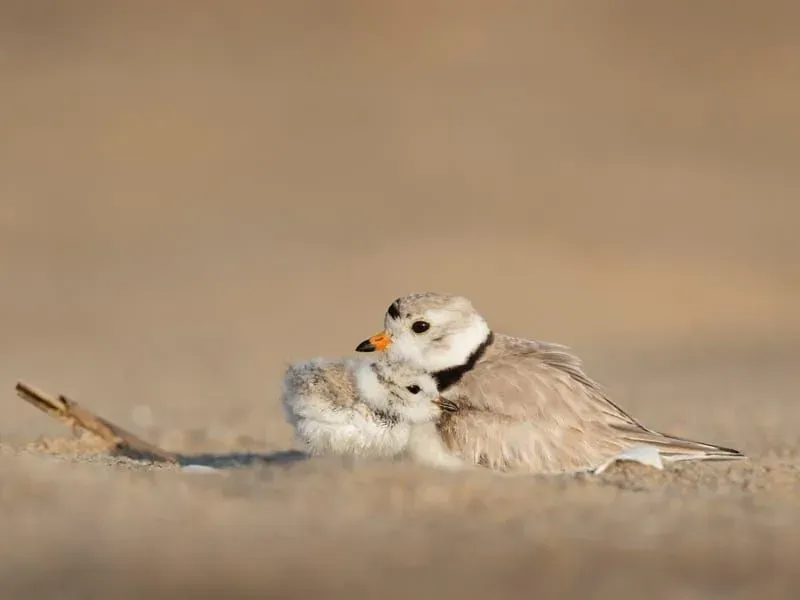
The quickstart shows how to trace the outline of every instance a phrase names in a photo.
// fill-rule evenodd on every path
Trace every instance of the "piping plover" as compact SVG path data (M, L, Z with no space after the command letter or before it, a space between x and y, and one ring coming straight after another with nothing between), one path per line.
M585 373L582 362L568 347L555 343L531 340L495 333L466 297L436 293L419 293L398 298L389 306L384 321L384 330L359 344L356 350L360 352L384 351L392 361L403 361L432 375L437 382L443 414L437 427L447 449L468 464L480 465L499 471L550 473L592 468L631 448L645 446L656 447L665 463L687 460L729 460L746 458L737 450L677 437L648 429L612 401L597 383Z
M439 468L458 469L464 463L445 449L436 425L442 413L436 381L431 375L407 363L399 363L384 355L377 360L316 358L291 364L284 374L282 399L286 417L295 430L296 436L312 455L347 455L365 458L408 458L415 462Z

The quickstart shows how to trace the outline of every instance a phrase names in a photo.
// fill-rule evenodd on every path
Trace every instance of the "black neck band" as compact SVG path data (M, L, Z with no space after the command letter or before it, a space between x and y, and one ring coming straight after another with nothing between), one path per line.
M432 374L437 383L437 387L440 392L446 390L454 385L468 372L474 368L477 362L485 353L487 349L494 341L494 335L491 331L486 338L470 355L465 363L436 372Z

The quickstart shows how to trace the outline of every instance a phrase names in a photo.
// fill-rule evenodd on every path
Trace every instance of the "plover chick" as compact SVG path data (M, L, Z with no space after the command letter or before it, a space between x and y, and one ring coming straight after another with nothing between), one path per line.
M640 446L650 446L658 449L665 463L689 460L730 460L746 458L739 451L658 432L647 428L611 400L598 384L586 374L581 360L565 345L494 333L469 300L462 296L428 292L409 295L396 299L386 311L383 331L357 345L358 352L385 351L390 360L405 362L432 375L436 381L444 413L438 428L446 448L468 464L482 465L494 470L539 473L563 472L596 467L621 452Z
M316 358L291 364L284 374L282 401L287 419L294 428L296 436L312 455L347 455L365 458L407 458L415 462L445 469L457 469L464 464L444 447L436 425L442 413L435 378L410 364L396 362L386 355L377 360Z

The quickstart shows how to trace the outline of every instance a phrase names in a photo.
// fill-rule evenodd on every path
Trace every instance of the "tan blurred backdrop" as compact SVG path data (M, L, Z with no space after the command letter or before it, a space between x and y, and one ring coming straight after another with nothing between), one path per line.
M800 4L728 0L618 1L377 1L0 0L0 596L12 598L250 598L530 598L533 592L545 598L797 598L797 536L800 303ZM73 396L112 420L174 451L218 453L284 450L294 443L279 404L280 376L288 361L316 355L344 355L381 326L384 310L396 296L421 289L468 294L497 330L573 345L616 401L653 428L742 449L752 461L572 480L501 477L488 473L446 474L404 464L352 466L333 460L225 471L205 477L83 457L84 465L26 455L20 448L40 435L68 437L68 431L13 397L17 379Z
M197 444L284 446L292 442L278 407L279 376L288 361L318 354L343 355L378 328L392 298L411 291L440 290L468 294L497 330L569 343L590 361L590 371L623 393L623 404L672 424L693 422L686 410L657 413L660 401L642 400L626 366L647 356L706 360L714 356L769 362L799 342L800 179L800 9L791 4L680 0L672 3L460 2L59 2L41 0L0 3L0 383L10 404L0 435L32 436L51 425L11 397L17 378L76 397L141 431L203 431Z

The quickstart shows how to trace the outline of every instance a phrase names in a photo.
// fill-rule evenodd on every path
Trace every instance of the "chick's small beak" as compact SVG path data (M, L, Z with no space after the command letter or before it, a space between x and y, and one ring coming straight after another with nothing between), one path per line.
M358 352L365 352L384 351L391 343L391 339L386 331L382 331L375 335L374 335L368 339L361 342L355 349Z

